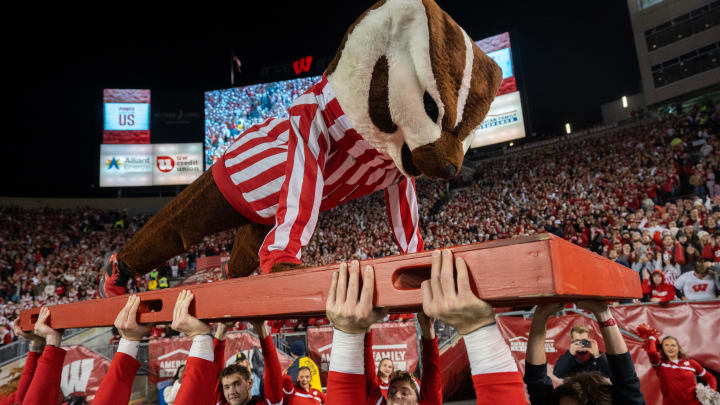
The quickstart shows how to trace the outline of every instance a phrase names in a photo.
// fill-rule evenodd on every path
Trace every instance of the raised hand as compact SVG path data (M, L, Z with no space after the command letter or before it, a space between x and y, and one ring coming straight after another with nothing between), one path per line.
M189 314L189 307L194 297L191 291L187 290L183 290L178 296L174 309L173 318L171 328L192 338L198 335L206 334L210 334L211 330L210 326L206 323Z
M266 325L266 321L262 320L255 320L248 322L252 325L253 329L260 339L263 339L268 336L267 328Z
M462 258L456 259L453 267L453 256L451 250L443 250L441 254L437 251L433 252L430 280L423 281L421 286L423 294L423 312L428 316L439 320L453 327L461 334L465 335L494 322L494 313L491 306L477 297L471 290L468 271L466 264ZM457 283L454 276L454 266L457 271Z
M60 346L64 330L56 330L51 328L47 323L50 316L50 310L46 307L42 307L40 311L38 319L34 327L34 334L44 339L47 345Z
M12 324L14 335L21 337L29 341L31 346L43 346L45 343L45 339L37 335L32 332L25 332L20 328L19 323L19 319L16 319Z
M131 295L125 305L118 314L114 323L114 325L118 330L122 338L133 341L140 341L149 334L152 327L151 325L141 325L137 323L137 312L140 302L140 298L136 295Z
M372 302L374 291L374 268L365 265L362 290L360 292L360 266L358 260L353 260L349 267L346 262L341 264L339 271L333 273L332 280L326 303L326 313L328 318L338 330L351 334L365 333L375 321L383 318L387 314L387 309L373 309Z

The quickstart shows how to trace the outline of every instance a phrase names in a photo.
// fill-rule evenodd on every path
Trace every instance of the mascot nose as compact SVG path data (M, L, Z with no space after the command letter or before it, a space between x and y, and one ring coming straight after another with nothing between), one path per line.
M457 172L457 168L456 166L452 164L448 164L442 169L444 173L444 178L449 179L455 176Z

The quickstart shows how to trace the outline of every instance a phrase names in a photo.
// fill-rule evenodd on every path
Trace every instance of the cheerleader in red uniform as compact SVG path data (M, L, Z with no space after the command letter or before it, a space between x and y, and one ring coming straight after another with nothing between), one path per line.
M695 394L696 384L696 377L701 378L712 390L717 390L717 384L715 378L696 361L687 357L675 337L667 336L662 339L658 348L656 336L650 336L645 348L652 366L660 380L664 405L680 404L687 405L701 405Z

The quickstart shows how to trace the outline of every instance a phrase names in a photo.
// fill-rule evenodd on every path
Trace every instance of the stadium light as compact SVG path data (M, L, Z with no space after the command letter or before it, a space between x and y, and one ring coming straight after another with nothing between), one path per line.
M622 98L622 104L623 108L627 108L628 106L627 98L628 97L624 96Z
M511 147L515 146L514 145L514 142L510 142L509 145Z
M565 126L566 133L569 134L571 133L571 128L569 123L566 123Z

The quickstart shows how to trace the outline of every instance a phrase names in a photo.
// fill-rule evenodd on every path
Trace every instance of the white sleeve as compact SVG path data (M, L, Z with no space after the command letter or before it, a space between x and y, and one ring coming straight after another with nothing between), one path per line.
M503 338L496 323L493 323L464 336L464 339L471 368L472 375L486 374L504 372L516 372L518 369L507 344Z
M684 274L683 274L675 280L674 287L679 290L683 291L683 295L684 293L683 288L685 283L686 275L687 274L692 274L689 272Z
M334 329L329 367L329 371L338 372L348 374L364 374L364 341L365 333L353 334L348 334L337 329Z
M172 405L175 400L176 397L178 392L181 385L179 381L175 381L172 386L167 387L163 392L163 396L166 403Z
M117 352L125 353L135 359L137 359L137 357L140 341L134 341L128 340L122 337L119 342Z
M194 337L190 350L189 357L195 357L200 358L212 362L214 361L213 338L209 335L199 335Z

